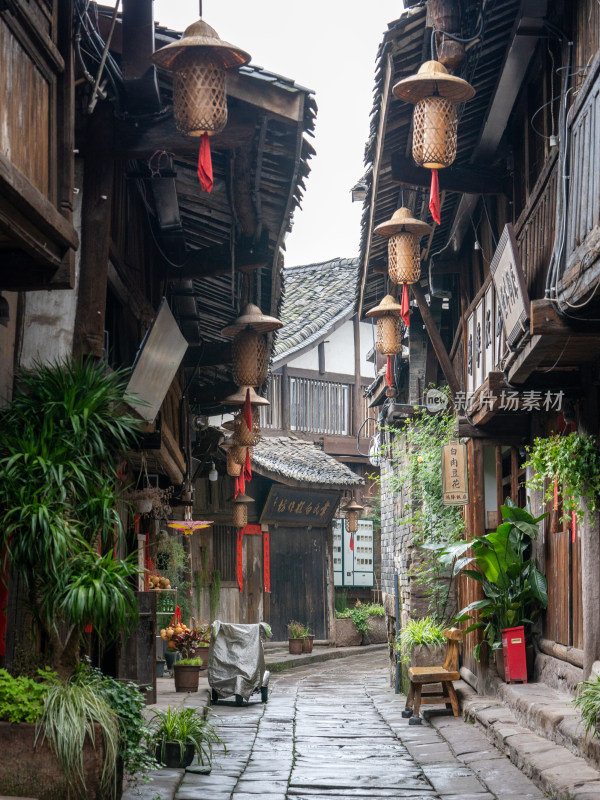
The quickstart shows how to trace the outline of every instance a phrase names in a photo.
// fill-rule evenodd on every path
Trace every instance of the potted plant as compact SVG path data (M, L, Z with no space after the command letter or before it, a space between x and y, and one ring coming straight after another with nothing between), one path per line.
M171 640L174 647L181 655L181 659L175 662L173 666L176 692L193 692L198 691L199 675L203 659L194 655L200 643L202 634L197 627L191 629L187 628L180 633L174 635Z
M302 650L303 653L312 653L314 640L314 634L310 633L308 623L304 629L305 633Z
M595 678L578 684L574 705L580 712L585 731L586 736L592 735L592 737L596 737L600 729L600 676L596 676Z
M481 583L485 598L472 602L458 613L455 622L473 621L464 633L479 628L483 629L483 642L474 647L475 658L479 659L481 644L488 646L499 659L502 653L502 630L524 626L526 643L532 646L531 640L533 621L547 605L547 586L545 576L536 568L529 556L531 541L538 536L538 524L546 515L534 519L527 507L522 510L508 498L501 510L503 521L496 531L446 548L440 556L446 563L454 562L454 575L461 573ZM499 675L504 676L503 665L496 663ZM473 556L463 556L470 547L473 551ZM466 569L472 565L476 569Z
M168 768L182 768L190 766L196 754L200 765L212 767L214 745L221 744L225 747L210 721L192 708L173 709L169 707L165 710L155 709L150 724L149 742L154 749L156 759Z
M430 666L441 665L443 661L446 647L446 640L444 636L444 628L431 617L426 617L421 619L410 619L402 628L399 636L398 647L402 663L407 666Z
M363 634L363 638L362 643L366 645L373 644L384 643L388 641L386 617L383 604L371 603L366 605L367 621L367 629Z
M211 627L209 622L206 620L196 625L200 635L200 639L198 645L195 649L193 655L202 659L203 663L201 669L206 669L208 664L208 659L210 654L211 638Z
M306 632L305 626L296 621L292 620L288 624L287 628L288 636L289 654L301 654L303 651L303 645Z
M356 622L361 625L360 613L353 613L356 609L345 609L336 612L335 619L335 647L350 646L357 646L361 644L362 638L362 631L357 628ZM366 629L366 617L364 623Z

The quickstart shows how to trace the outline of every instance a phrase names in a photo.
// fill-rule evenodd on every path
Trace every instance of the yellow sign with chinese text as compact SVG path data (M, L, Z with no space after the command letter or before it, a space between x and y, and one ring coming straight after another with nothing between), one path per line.
M442 476L443 504L448 505L465 505L469 503L468 490L467 447L458 440L451 440L442 447Z

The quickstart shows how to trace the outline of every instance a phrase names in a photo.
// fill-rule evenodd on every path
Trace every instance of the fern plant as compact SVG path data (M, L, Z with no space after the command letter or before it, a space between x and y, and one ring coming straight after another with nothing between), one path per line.
M573 702L581 715L587 737L591 733L593 737L597 736L600 717L600 676L595 679L582 682L578 685L577 690L576 697Z

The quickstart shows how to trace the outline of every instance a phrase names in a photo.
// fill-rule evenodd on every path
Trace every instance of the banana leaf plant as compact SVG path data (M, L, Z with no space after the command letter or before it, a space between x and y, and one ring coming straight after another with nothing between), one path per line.
M453 566L453 575L462 574L481 583L484 597L469 604L458 612L454 624L472 620L465 633L483 627L484 643L494 650L501 646L502 629L523 625L525 629L526 640L530 641L533 622L543 609L547 607L547 585L545 576L538 570L529 555L531 542L538 536L540 522L546 514L534 519L528 507L520 508L509 499L501 509L503 521L497 530L471 540L450 545L441 552L440 559L446 566ZM479 660L481 643L474 648L475 657ZM469 549L472 554L466 554Z

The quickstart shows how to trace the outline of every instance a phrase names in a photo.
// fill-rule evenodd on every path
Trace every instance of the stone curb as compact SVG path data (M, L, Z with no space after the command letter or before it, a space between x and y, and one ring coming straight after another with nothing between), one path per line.
M531 684L529 700L523 690L517 691L517 685L500 684L497 696L484 696L476 694L470 686L462 682L456 686L465 720L474 723L486 733L488 739L546 794L557 800L597 800L600 796L600 772L577 753L577 744L572 742L572 750L535 732L521 723L529 721L539 727L543 732L551 734L555 725L566 716L566 702L559 706L553 705L553 691L540 684ZM506 702L513 702L520 708L516 714L512 708L507 707ZM541 702L545 692L547 702Z
M288 654L282 656L270 655L268 649L265 653L266 668L273 673L279 673L297 667L307 666L313 663L318 663L350 656L364 654L370 652L377 652L388 647L387 643L382 644L366 645L339 648L331 647L323 648L323 652L314 651L309 654L294 655Z

